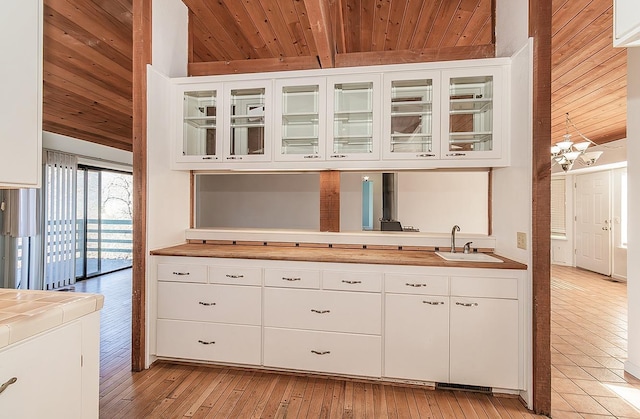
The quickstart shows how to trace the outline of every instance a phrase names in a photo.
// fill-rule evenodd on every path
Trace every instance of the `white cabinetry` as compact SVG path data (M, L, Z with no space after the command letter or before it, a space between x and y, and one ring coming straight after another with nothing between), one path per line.
M180 263L180 258L175 258L176 263L171 262L158 264L157 305L158 309L157 332L157 355L162 357L194 359L220 362L259 365L261 358L261 281L256 281L256 270L221 266L193 265ZM230 283L237 283L241 285L226 285Z
M381 81L380 74L354 74L327 77L328 93L328 118L329 123L328 158L334 160L379 160L380 138L380 125Z
M640 46L640 3L636 0L614 0L613 45L616 47L627 47Z
M285 267L281 269L266 269L264 299L264 365L281 368L381 377L381 324L382 308L380 292L365 292L366 289L375 289L380 280L380 273L363 273L366 277L353 278L349 272L331 271L328 282L330 289L339 284L355 286L351 291L339 291L320 289L308 289L317 284L313 279L321 276L321 272L305 271L292 267L291 272ZM283 281L284 277L294 281Z
M441 120L442 132L441 159L498 159L502 157L502 144L503 88L502 67L483 67L468 69L442 70L442 84L443 88Z
M449 382L449 278L444 276L386 273L385 281L385 377L436 382Z
M16 419L46 418L55 419L85 419L98 417L98 390L99 312L35 336L23 342L12 345L0 351L0 385L8 384L0 396L0 417ZM91 327L85 328L83 322L91 322ZM95 333L91 333L91 328L95 328Z
M384 159L440 159L440 121L438 117L440 105L440 71L413 71L411 72L391 72L383 74L383 150L382 155Z
M520 388L520 367L519 350L520 322L518 295L518 282L516 278L503 278L451 277L450 347L450 381L454 383L500 388Z
M159 257L157 293L157 355L161 357L263 366L274 368L425 382L464 384L510 390L524 390L524 285L525 271L501 269L482 269L304 262L269 260Z
M3 3L0 18L0 85L3 99L0 104L0 147L2 159L0 166L0 187L39 187L41 182L41 171L42 147L41 143L42 127L42 0L22 0Z
M311 77L295 79L277 79L275 83L274 157L275 161L290 161L323 160L326 156L326 79L322 77Z

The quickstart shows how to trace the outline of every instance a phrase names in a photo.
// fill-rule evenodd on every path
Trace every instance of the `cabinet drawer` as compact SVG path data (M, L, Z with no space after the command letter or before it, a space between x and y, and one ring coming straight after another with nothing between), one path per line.
M159 282L158 287L158 317L166 319L187 320L256 325L261 325L261 288L257 287L199 284L188 284L165 282Z
M182 282L205 283L207 282L207 267L203 265L193 265L171 264L158 264L158 268L157 273L159 281L173 281Z
M318 289L320 285L320 275L319 271L309 270L285 269L265 269L265 286L300 288L307 288Z
M514 299L518 299L518 280L515 278L493 278L485 277L481 278L471 277L451 277L451 296L458 296L498 298Z
M375 272L355 272L333 271L323 271L322 280L323 289L351 291L357 291L380 292L382 287L382 274Z
M412 275L410 274L385 274L385 292L390 293L416 294L435 295L449 295L448 277L444 276Z
M328 331L360 333L365 334L381 334L381 294L357 293L330 291L279 289L265 289L264 325L267 326Z
M167 357L211 361L246 364L259 365L261 361L261 328L257 326L234 325L168 320L159 319L157 323L157 355L161 357Z
M260 268L233 267L221 266L209 266L209 282L213 283L235 285L247 285L262 286L262 272Z
M376 377L381 377L381 337L377 336L311 331L281 329L277 328L264 328L264 366L323 372Z

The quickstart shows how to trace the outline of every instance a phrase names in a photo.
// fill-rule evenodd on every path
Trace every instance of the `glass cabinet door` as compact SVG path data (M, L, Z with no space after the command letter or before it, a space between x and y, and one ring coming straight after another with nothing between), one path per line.
M499 104L495 101L499 75L498 70L480 75L452 75L447 78L448 91L446 108L447 126L448 132L445 147L443 151L443 157L448 158L481 157L494 157L499 148L495 130L498 112L496 108Z
M225 143L225 160L264 160L269 158L267 151L268 137L267 121L269 120L267 98L268 94L266 85L258 85L254 87L235 88L230 84L228 91L228 102L229 122L228 137ZM240 86L247 86L248 83L241 83Z
M276 116L275 127L276 137L279 145L276 155L276 160L294 160L323 159L325 150L325 132L324 119L326 112L326 96L324 79L306 79L298 80L276 80Z
M182 154L185 158L191 157L198 160L217 160L219 156L218 148L219 144L218 135L218 106L219 98L217 90L205 90L201 91L187 91L183 93L183 111L182 115L183 119L182 124L183 131Z
M328 152L330 158L342 158L358 160L371 159L377 159L379 154L379 128L380 80L377 75L364 75L343 80L333 79L330 89L332 134Z
M383 158L437 158L439 154L439 126L433 115L433 108L434 100L439 107L439 85L433 81L438 73L415 72L398 75L393 74L385 75L384 88L384 141Z

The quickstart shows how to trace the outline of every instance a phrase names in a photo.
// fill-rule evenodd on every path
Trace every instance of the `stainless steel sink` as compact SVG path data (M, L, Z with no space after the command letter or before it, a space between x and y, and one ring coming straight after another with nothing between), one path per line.
M482 253L468 253L458 252L454 253L448 252L435 252L438 256L448 261L465 262L496 262L500 263L503 262L502 260L492 256Z

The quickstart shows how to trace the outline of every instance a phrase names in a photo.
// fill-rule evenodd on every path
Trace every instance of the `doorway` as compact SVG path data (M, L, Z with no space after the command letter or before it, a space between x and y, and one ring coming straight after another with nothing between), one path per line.
M613 226L612 222L611 175L611 171L602 171L576 176L576 180L575 251L575 262L577 267L599 273L611 277L612 234Z
M77 179L76 236L76 279L84 279L127 268L132 267L132 233L133 203L132 199L133 191L131 173L88 166L79 166Z

